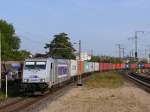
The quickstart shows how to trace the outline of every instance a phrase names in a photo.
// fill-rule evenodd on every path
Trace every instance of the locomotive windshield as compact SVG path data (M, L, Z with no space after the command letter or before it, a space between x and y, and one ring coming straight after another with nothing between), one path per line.
M41 62L33 61L35 62L31 61L33 62L29 61L31 62L26 62L25 65L25 69L45 69L46 67L46 62L40 61Z

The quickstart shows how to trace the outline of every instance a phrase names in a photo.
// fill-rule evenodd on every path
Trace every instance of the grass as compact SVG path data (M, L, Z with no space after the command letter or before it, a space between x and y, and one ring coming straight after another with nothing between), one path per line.
M20 95L19 91L20 85L20 81L16 80L17 81L12 81L8 80L8 96L6 99L5 94L5 82L3 79L2 84L2 88L0 92L0 102L1 102L7 99L8 98L16 97Z
M85 86L89 88L115 88L119 87L123 85L123 78L118 74L120 73L114 72L104 72L102 73L96 73L92 75L89 79L90 80L85 81Z
M20 94L19 91L20 85L20 81L16 80L14 81L8 80L8 87L7 85L8 89L8 97L15 97L19 95ZM5 95L5 81L2 81L2 90L1 94L4 93Z
M4 100L5 100L5 94L2 92L0 92L0 102Z

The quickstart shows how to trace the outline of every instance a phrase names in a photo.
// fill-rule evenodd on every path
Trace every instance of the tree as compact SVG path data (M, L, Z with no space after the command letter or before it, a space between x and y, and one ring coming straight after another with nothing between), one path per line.
M36 53L34 56L34 58L45 57L46 57L46 54Z
M70 39L66 33L59 33L58 35L54 35L54 39L52 40L50 44L48 43L47 42L44 48L49 49L49 52L46 54L55 58L60 58L71 59L75 59L75 55L74 53L75 49L73 47L72 42L71 44Z
M12 24L10 24L3 20L0 20L0 31L1 47L1 58L3 61L6 60L15 60L19 58L20 59L27 56L30 53L24 50L22 51L18 51L18 50L20 47L20 45L21 41L19 37L15 35L15 30Z
M92 56L90 61L95 62L100 62L100 56Z
M115 57L107 56L92 56L90 61L95 62L108 63L123 63L123 60L119 58Z

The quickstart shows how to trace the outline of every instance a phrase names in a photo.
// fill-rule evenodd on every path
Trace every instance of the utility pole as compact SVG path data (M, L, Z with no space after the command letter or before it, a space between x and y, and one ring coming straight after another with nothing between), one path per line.
M138 33L144 33L144 31L135 31L135 38L134 36L135 42L135 60L138 61Z
M91 49L91 58L93 55L93 49Z
M133 57L133 50L130 50L130 57Z
M134 50L133 47L130 51L130 57L134 57ZM128 40L134 40L134 37L129 37Z
M122 50L122 56L124 59L125 49L126 48L121 48Z
M144 49L145 59L147 56L147 49Z
M81 69L81 40L77 41L79 42L74 42L74 44L78 44L78 58L79 56L78 61L78 71L77 82L77 86L82 86L82 82Z
M146 45L148 46L148 63L150 63L150 45Z
M131 50L132 56L133 58L134 56L134 49Z
M78 86L82 86L82 82L81 69L81 40L79 40L79 69L78 80L77 84Z
M119 53L119 58L121 58L121 45L119 44L117 44Z
M0 63L1 61L1 29L0 31ZM0 91L1 89L1 63L0 65Z

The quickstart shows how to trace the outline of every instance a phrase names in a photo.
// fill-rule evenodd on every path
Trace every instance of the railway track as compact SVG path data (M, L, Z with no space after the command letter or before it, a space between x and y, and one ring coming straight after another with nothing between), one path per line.
M42 96L25 97L23 97L13 102L12 102L0 107L0 112L29 112L33 110L34 108L34 110L37 109L38 105L44 104L45 106L46 104L46 102L50 102L65 94L67 91L73 87L75 87L76 83L77 82L72 82L68 84L65 84L59 87L60 88L54 88L50 90L52 91L50 91L44 95ZM87 80L90 76L86 77L84 77L83 80Z
M150 78L145 77L140 75L138 75L134 73L128 73L127 76L130 80L143 89L150 93Z
M72 87L73 84L71 83L70 85L66 86L62 86L58 89L59 88L54 89L43 96L29 97L22 98L18 100L11 103L5 105L1 107L0 108L0 112L24 112L34 109L34 107L37 107L35 106L42 102L43 103L47 102L46 101L46 100L50 100L52 101L53 99L58 97L62 95L68 90Z

